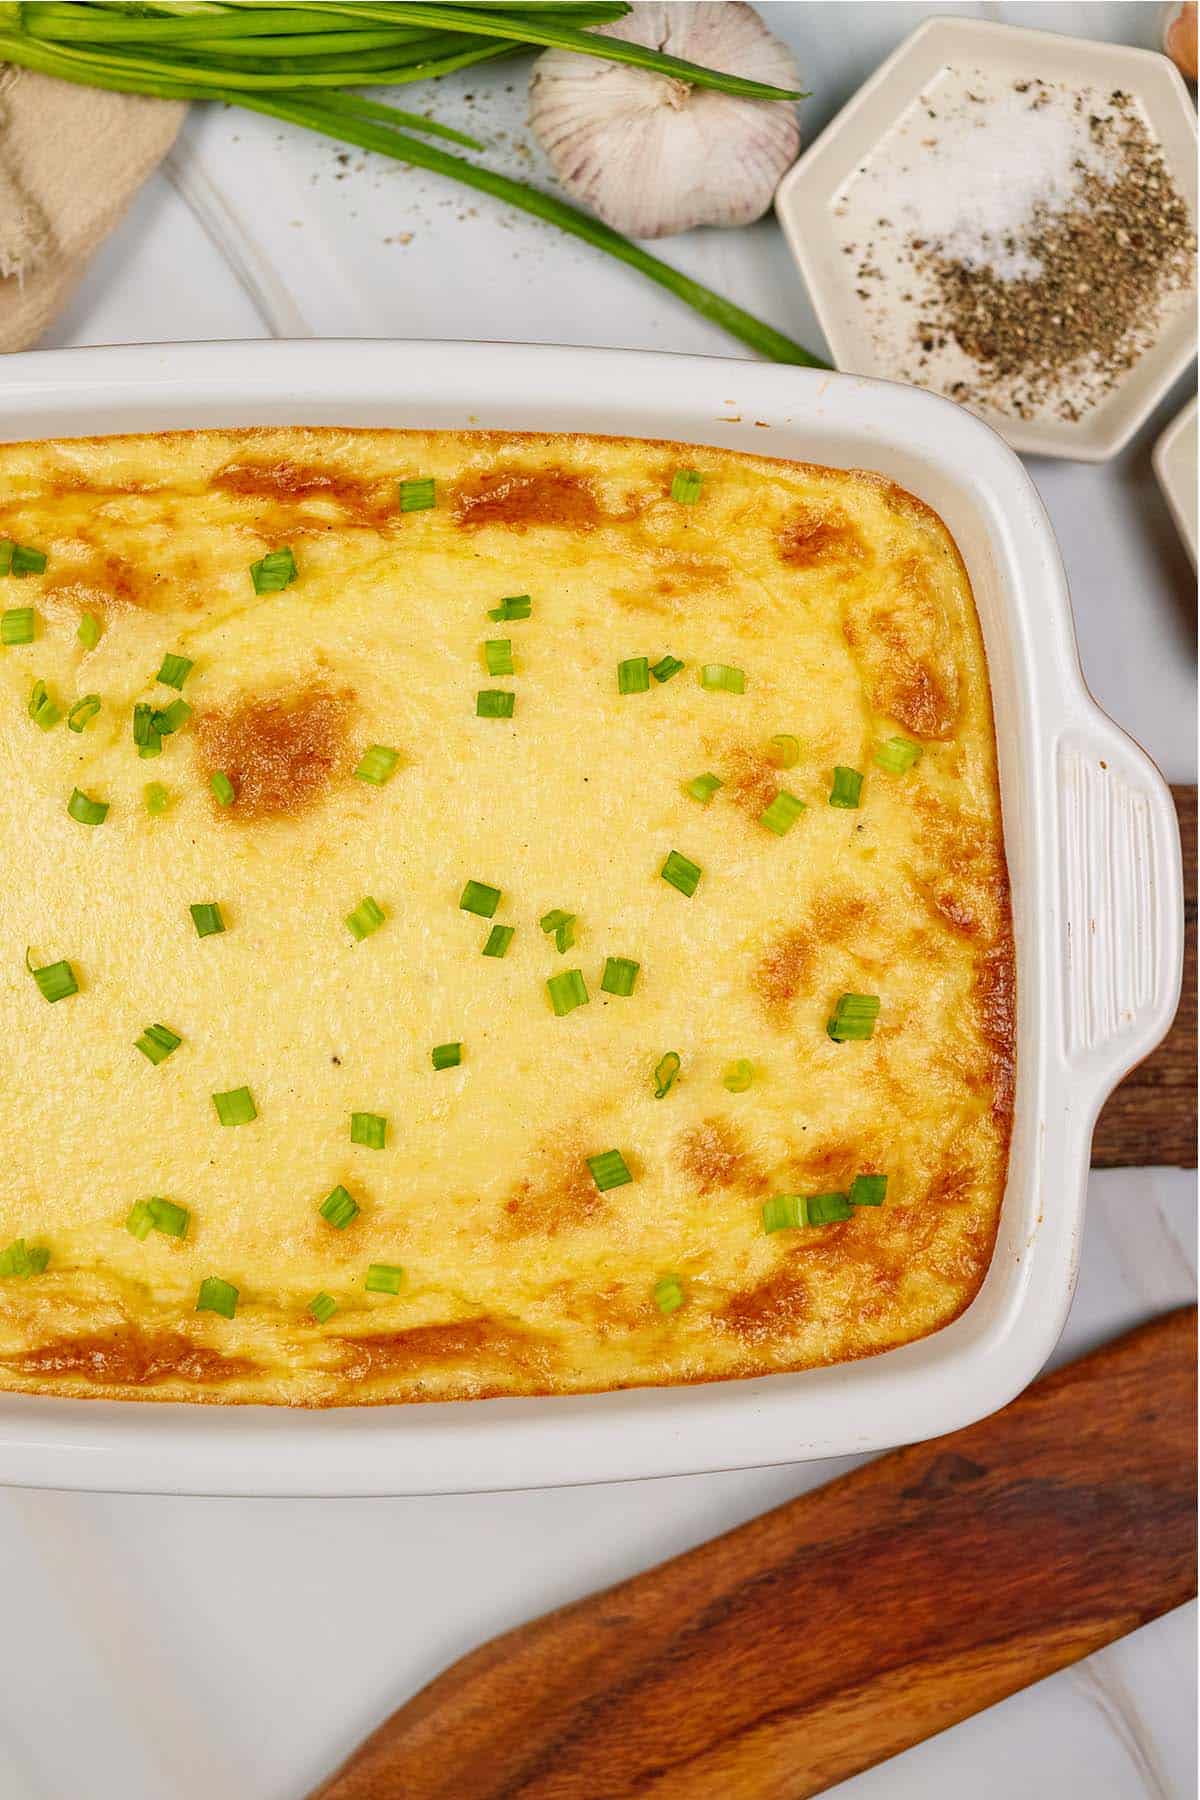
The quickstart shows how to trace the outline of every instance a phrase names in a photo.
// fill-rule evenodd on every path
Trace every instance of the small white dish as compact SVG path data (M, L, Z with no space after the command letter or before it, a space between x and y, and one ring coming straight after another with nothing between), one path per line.
M887 59L786 175L776 195L775 208L839 370L895 380L899 370L876 344L866 308L856 293L855 257L845 256L839 243L834 214L846 184L932 81L953 65L1005 80L1036 79L1110 91L1119 87L1140 102L1173 177L1195 220L1197 211L1196 112L1184 82L1170 60L1157 52L976 20L935 18L926 21ZM1158 338L1115 389L1073 422L1056 419L1021 419L982 407L975 408L1017 451L1088 461L1107 460L1125 445L1196 353L1196 308L1189 304L1172 309Z
M1200 402L1194 397L1159 436L1152 454L1154 472L1193 565L1197 566L1198 524L1198 406Z

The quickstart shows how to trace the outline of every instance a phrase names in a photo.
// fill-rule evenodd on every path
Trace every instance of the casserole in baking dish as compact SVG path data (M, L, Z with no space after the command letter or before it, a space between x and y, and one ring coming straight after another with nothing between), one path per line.
M338 1404L574 1391L763 1374L881 1352L949 1323L984 1279L1003 1191L1013 1093L1013 955L987 672L968 579L937 514L884 477L680 444L584 436L354 431L299 426L0 446L0 545L8 543L0 743L0 942L8 947L0 1032L13 1047L0 1130L0 1388L121 1398Z
M34 354L6 359L0 437L12 442L202 428L278 426L597 434L681 442L845 469L874 469L938 513L962 557L978 611L992 693L1016 966L1016 1078L1008 1170L991 1261L975 1299L948 1325L885 1353L763 1377L576 1394L388 1407L136 1406L34 1393L0 1393L0 1479L30 1484L249 1493L401 1493L610 1479L846 1453L947 1431L1005 1402L1037 1371L1056 1339L1072 1293L1092 1121L1112 1083L1160 1037L1175 1009L1182 947L1178 838L1168 790L1141 751L1096 708L1080 681L1062 567L1039 498L1019 462L985 426L933 396L852 377L716 360L520 346L325 342L125 348ZM546 1025L570 1029L601 1016L597 978L608 954L639 961L628 947L594 941L580 960L590 1003ZM666 705L674 687L690 706L736 704L753 696L686 686L687 671L662 687L618 697L626 707ZM168 786L167 767L192 755L191 724L143 767ZM342 954L341 921L374 887L367 883L327 909L329 955ZM834 814L815 786L798 824L766 848L787 850L805 826ZM720 797L688 816L754 834ZM530 944L541 939L537 902L491 920L517 922ZM485 920L457 910L461 887L449 894L447 913L482 940ZM479 608L478 634L516 636L536 620L495 628ZM46 1020L83 1004L84 993L47 1005L33 991ZM714 1073L750 1051L733 1042L714 1053ZM506 871L477 868L462 875L504 890ZM405 771L380 789L354 784L389 805ZM641 973L633 995L611 997L609 1013L642 1002ZM212 1091L251 1085L247 1071L230 1071ZM627 655L660 654L646 627ZM709 872L692 900L659 882L664 898L694 909ZM181 1022L150 1010L136 1025L161 1023L182 1035ZM347 959L383 946L386 928L360 943ZM203 942L227 949L236 939L231 925ZM260 1123L214 1131L243 1142ZM66 953L38 938L36 962ZM183 1048L144 1074L167 1076ZM506 976L519 939L494 969ZM468 1039L450 1026L434 1042ZM655 763L647 745L638 781ZM470 962L487 968L473 937ZM579 911L551 893L547 906ZM165 1183L146 1192L177 1200ZM19 961L11 979L32 983ZM158 673L138 662L139 683Z

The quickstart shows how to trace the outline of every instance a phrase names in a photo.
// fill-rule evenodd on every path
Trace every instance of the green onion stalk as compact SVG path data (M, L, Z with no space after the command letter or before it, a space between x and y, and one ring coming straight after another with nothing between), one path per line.
M161 0L161 4L0 0L0 59L78 84L163 98L237 105L453 180L529 213L629 265L770 361L819 367L830 366L798 343L574 205L441 147L447 143L478 153L485 146L461 131L352 91L364 87L391 87L430 79L530 48L558 47L663 73L699 86L754 99L788 100L800 95L675 58L645 46L595 34L590 28L627 13L625 0L586 0L473 7L419 0L414 3L271 5L242 0Z

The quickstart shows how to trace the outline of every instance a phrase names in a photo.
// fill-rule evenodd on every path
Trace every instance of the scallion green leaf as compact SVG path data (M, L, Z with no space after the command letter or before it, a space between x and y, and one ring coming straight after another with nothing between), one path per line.
M44 998L51 1004L78 992L78 984L70 961L63 960L38 968L33 968L27 951L26 964Z
M654 1284L653 1295L655 1303L662 1316L669 1316L684 1305L686 1297L681 1278L674 1273L662 1277Z
M474 880L468 880L460 897L459 908L475 915L491 919L494 915L501 900L501 890Z
M100 711L102 703L100 697L95 694L89 694L77 699L68 711L67 718L68 728L75 733L82 733L88 724Z
M767 748L767 759L776 767L782 770L791 769L799 760L801 747L798 739L793 734L775 734L769 741Z
M693 469L680 469L674 473L671 488L671 499L680 504L694 504L699 500L703 484L703 474Z
M189 1210L163 1197L151 1197L147 1203L152 1225L154 1229L165 1235L182 1239L187 1233L190 1217Z
M691 897L695 894L702 872L701 868L689 859L673 849L669 854L660 872L662 878L687 897Z
M621 997L631 997L641 965L632 959L610 956L606 958L601 981L602 991Z
M440 1071L461 1065L463 1047L460 1041L435 1046L431 1052L431 1059L434 1070Z
M236 1089L215 1093L211 1096L221 1125L232 1127L251 1122L257 1118L257 1110L249 1089L244 1086Z
M227 807L233 804L236 796L236 792L233 782L225 771L217 770L210 778L210 788L220 806Z
M643 656L624 660L618 664L618 692L623 695L649 691L650 679L648 658Z
M255 593L260 595L284 590L296 578L298 571L292 551L288 546L266 554L250 566L250 574Z
M889 773L902 774L915 766L922 756L922 747L900 736L896 736L876 746L874 756L875 764Z
M711 772L706 772L684 784L685 793L703 805L708 805L715 793L724 785L721 779Z
M655 680L661 684L666 682L683 669L685 665L683 661L671 655L666 655L655 664L651 666L650 673L654 676Z
M337 1309L337 1303L330 1295L322 1291L315 1295L308 1305L308 1312L318 1324L325 1324Z
M159 716L154 708L147 703L138 702L134 705L132 727L134 742L143 758L161 754L161 729Z
M239 1295L238 1287L220 1278L207 1276L200 1284L196 1307L197 1312L211 1311L230 1320L235 1316Z
M722 1084L730 1093L741 1093L747 1091L753 1083L755 1076L754 1064L745 1058L739 1058L727 1065L722 1077Z
M576 940L575 928L578 916L560 909L553 909L541 917L539 924L544 933L554 937L557 950L561 954L574 945Z
M390 747L379 745L372 745L364 754L354 773L357 778L372 785L381 786L385 784L394 771L399 761L399 751Z
M48 1265L50 1254L47 1246L27 1245L24 1239L18 1238L8 1245L0 1254L0 1278L28 1278L43 1272Z
M861 773L851 768L837 766L834 770L833 784L829 795L828 804L835 807L850 809L859 808L863 777Z
M769 1234L779 1230L797 1228L807 1223L803 1196L791 1194L776 1194L764 1201L761 1208L764 1231Z
M508 676L514 674L514 666L511 640L506 638L486 640L483 647L486 666L489 674L494 677Z
M881 1005L879 996L843 993L835 1003L834 1012L827 1024L828 1035L836 1041L862 1041L871 1038Z
M853 1210L846 1194L842 1191L806 1196L805 1205L808 1225L815 1226L845 1221L852 1217Z
M91 826L97 825L103 822L107 815L110 803L94 801L76 787L72 793L67 805L67 811L70 817L78 822Z
M125 1220L125 1228L139 1241L144 1241L153 1228L153 1220L148 1201L138 1201L132 1207Z
M745 692L745 675L743 670L733 666L721 664L708 664L701 667L699 676L700 686L711 691L724 691L740 695Z
M676 1052L668 1052L661 1058L654 1071L655 1097L659 1099L666 1097L679 1075L681 1067L681 1059Z
M165 653L157 677L158 683L181 690L187 677L194 665L192 660L174 653Z
M361 942L379 929L385 920L384 911L371 896L366 896L345 920L345 924L357 942Z
M582 972L576 969L562 972L548 979L546 986L556 1016L565 1016L579 1006L590 1002Z
M191 706L181 697L173 701L164 709L156 709L153 716L153 724L162 735L171 735L180 730L190 717L192 712Z
M386 1117L367 1112L351 1112L350 1137L352 1143L377 1150L385 1149L387 1123Z
M488 610L488 617L497 622L503 622L528 619L531 615L532 603L531 598L528 594L503 598L497 607Z
M513 717L515 706L515 693L503 690L479 690L476 697L476 715L483 718L506 719Z
M404 480L399 483L399 504L402 513L432 509L436 504L436 484L434 478L417 478Z
M345 1188L339 1184L327 1195L318 1208L320 1216L336 1229L343 1230L358 1216L360 1209L357 1203Z
M159 816L166 812L170 803L170 797L168 789L160 782L152 782L145 785L143 792L145 806L148 813L152 816Z
M147 1026L141 1036L135 1040L135 1046L152 1064L159 1065L183 1042L182 1038L160 1023Z
M200 939L210 935L223 933L226 929L219 903L193 903L189 907L197 935Z
M806 804L795 795L782 789L760 816L760 823L776 835L783 836L788 832L806 808Z
M76 636L78 641L86 651L94 650L98 643L102 634L102 626L100 622L94 615L87 613L82 613L77 627Z
M886 1196L888 1181L887 1174L858 1174L852 1180L849 1192L849 1200L852 1206L881 1206Z
M0 540L0 575L19 577L43 573L47 564L47 557L45 553L33 547L18 544L11 540Z
M16 647L34 642L36 616L34 607L8 608L0 616L0 640L5 646Z
M633 1178L620 1150L614 1149L585 1158L597 1189L603 1192L632 1182Z
M502 958L506 955L515 933L515 927L508 925L494 925L484 945L482 955L493 958Z
M364 1284L366 1291L396 1295L400 1292L404 1272L401 1266L373 1263L368 1268Z
M63 714L51 698L44 682L38 679L32 686L27 708L29 716L41 730L48 731L61 720Z

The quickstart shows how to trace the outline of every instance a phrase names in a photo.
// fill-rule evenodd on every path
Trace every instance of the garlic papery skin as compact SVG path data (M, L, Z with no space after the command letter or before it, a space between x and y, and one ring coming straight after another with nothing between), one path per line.
M529 123L565 192L612 227L634 238L653 239L704 225L727 227L750 223L768 210L780 178L799 153L800 135L793 103L731 96L642 69L556 49L539 57L531 79ZM597 35L620 37L711 68L791 89L801 85L791 51L769 32L754 8L737 0L670 0L664 4L635 4L624 18L599 28Z

